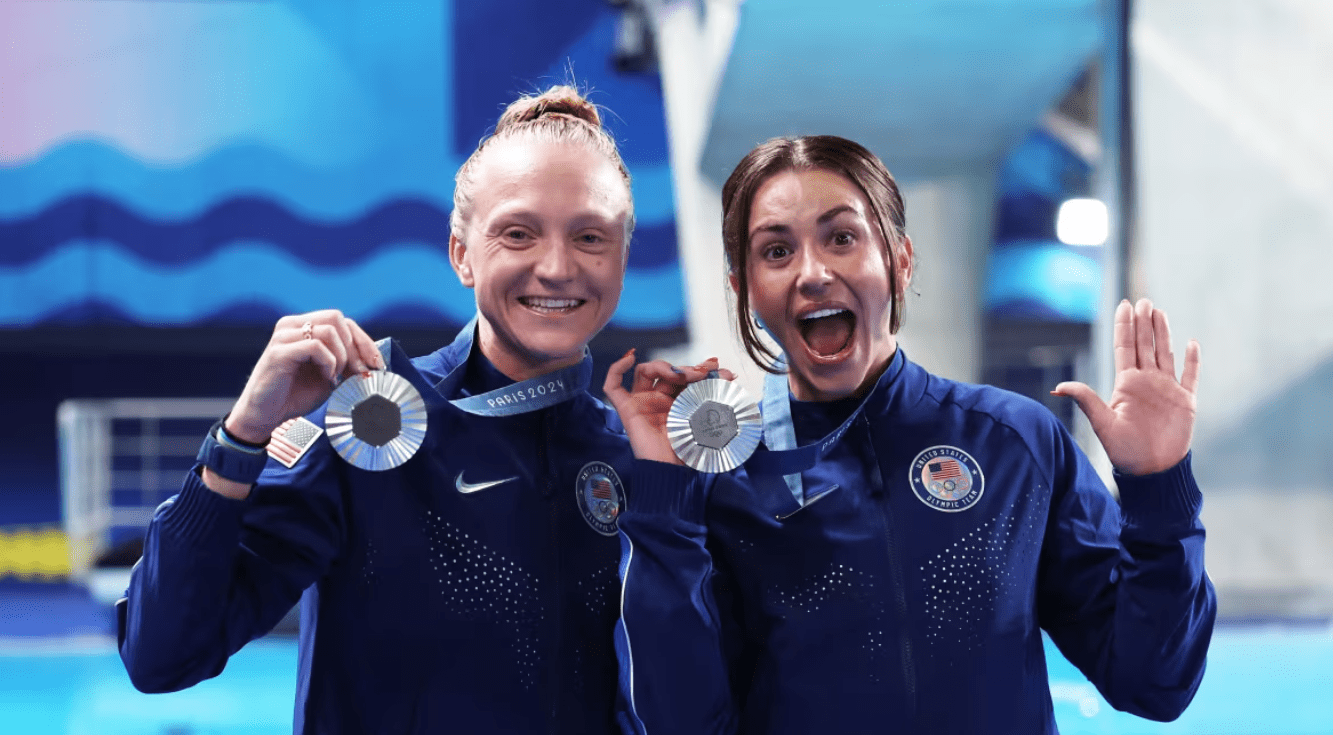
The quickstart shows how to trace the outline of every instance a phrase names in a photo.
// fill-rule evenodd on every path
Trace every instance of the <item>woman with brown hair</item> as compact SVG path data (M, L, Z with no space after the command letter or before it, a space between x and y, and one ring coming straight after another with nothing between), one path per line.
M1166 317L1146 300L1118 306L1115 325L1116 383L1109 405L1082 384L1062 384L1053 392L1077 399L1116 468L1122 503L1118 505L1066 430L1041 404L992 387L964 384L932 375L906 358L896 339L913 270L914 251L898 186L878 158L857 143L831 135L769 140L742 159L723 189L724 239L745 350L771 375L764 393L764 446L741 470L708 476L680 467L664 434L664 407L680 386L641 380L628 392L615 384L631 360L614 365L606 387L647 470L636 475L634 503L621 518L623 599L617 636L627 731L639 733L1055 733L1042 631L1086 674L1113 706L1152 719L1172 720L1186 707L1201 680L1216 610L1215 593L1204 572L1200 496L1188 463L1200 356L1192 342L1177 381ZM781 349L774 353L758 336L762 327Z

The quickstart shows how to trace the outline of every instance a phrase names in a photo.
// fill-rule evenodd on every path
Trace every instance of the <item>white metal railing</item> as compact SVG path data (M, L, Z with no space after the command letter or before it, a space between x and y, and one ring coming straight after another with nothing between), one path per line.
M71 579L85 583L97 557L109 548L113 527L146 527L156 506L179 489L182 478L181 468L196 454L208 425L233 407L233 398L125 398L66 400L57 409L63 525L71 552Z

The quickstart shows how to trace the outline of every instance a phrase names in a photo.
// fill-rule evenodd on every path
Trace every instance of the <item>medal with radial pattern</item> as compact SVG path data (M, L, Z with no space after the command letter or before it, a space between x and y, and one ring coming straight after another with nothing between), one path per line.
M683 463L701 472L714 473L727 472L745 462L755 450L762 437L762 422L758 405L743 388L733 382L719 378L714 370L706 379L690 384L674 401L667 418L667 434L676 455Z
M325 418L325 429L334 448L348 463L365 470L381 471L398 467L410 459L422 444L427 428L427 413L425 403L417 389L404 377L386 370L376 370L349 377L336 388L329 400Z

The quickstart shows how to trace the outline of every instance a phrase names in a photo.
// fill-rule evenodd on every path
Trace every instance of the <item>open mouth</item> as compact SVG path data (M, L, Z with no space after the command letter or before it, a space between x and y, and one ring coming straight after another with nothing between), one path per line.
M799 331L810 352L821 358L836 358L848 350L852 343L857 318L851 311L841 308L825 308L810 313L798 319Z
M571 312L586 303L586 299L540 297L532 296L523 296L518 298L519 302L527 308L540 314L551 315L557 315Z

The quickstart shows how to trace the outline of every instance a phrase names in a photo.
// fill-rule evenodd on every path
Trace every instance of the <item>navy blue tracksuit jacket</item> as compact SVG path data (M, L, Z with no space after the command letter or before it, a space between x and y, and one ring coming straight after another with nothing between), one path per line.
M804 475L803 503L783 486L753 482L743 469L725 475L700 475L684 468L646 461L637 471L634 503L621 518L623 602L617 634L626 732L650 735L722 733L788 734L829 733L1056 733L1041 633L1042 629L1115 708L1157 720L1174 719L1187 706L1200 682L1216 612L1215 592L1204 571L1200 499L1187 458L1174 468L1146 477L1119 476L1120 506L1055 417L1039 404L1004 391L940 379L905 359L900 350L868 398L865 410L830 454ZM801 443L813 442L850 416L853 404L793 404L793 418Z
M403 466L383 473L359 470L339 458L324 435L290 470L273 460L246 501L231 501L207 489L194 471L187 476L180 494L159 509L147 532L145 553L120 604L120 652L134 685L147 692L179 690L221 673L231 653L270 630L299 599L302 603L295 733L532 733L603 734L615 732L616 664L612 641L619 591L615 515L624 505L632 454L615 414L586 393L540 411L505 418L466 414L444 401L511 384L475 350L469 359L464 334L453 345L414 361L416 386L428 403L429 430L421 449ZM322 425L322 410L310 418Z

